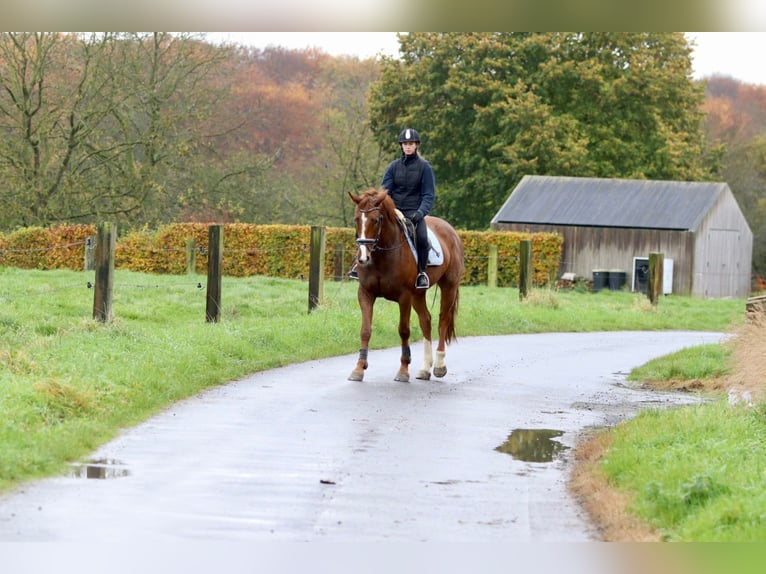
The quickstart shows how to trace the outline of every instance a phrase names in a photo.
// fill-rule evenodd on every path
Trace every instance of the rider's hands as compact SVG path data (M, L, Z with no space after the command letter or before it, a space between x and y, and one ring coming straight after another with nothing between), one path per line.
M424 217L422 213L418 210L414 211L416 212L413 212L410 218L411 222L415 225L417 225Z

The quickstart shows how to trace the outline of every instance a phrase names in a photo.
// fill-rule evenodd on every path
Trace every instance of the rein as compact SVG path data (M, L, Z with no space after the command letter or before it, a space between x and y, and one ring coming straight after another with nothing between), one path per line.
M357 245L364 245L371 246L371 252L378 251L392 251L401 248L402 244L401 240L397 245L389 247L383 247L378 244L383 226L382 225L384 218L381 212L381 205L376 206L365 210L359 208L359 213L368 214L375 211L379 211L378 219L379 223L377 233L375 239L359 238L356 239Z

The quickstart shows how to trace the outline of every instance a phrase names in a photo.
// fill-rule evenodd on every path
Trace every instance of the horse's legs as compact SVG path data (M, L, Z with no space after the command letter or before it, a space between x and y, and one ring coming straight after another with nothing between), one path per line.
M431 319L431 315L427 307L424 293L422 296L416 296L412 304L418 315L420 326L423 336L423 363L416 377L418 379L425 380L429 380L433 363L432 350L432 339L431 334L432 330Z
M371 338L372 324L373 307L375 299L372 296L360 289L358 292L358 299L362 317L362 321L360 333L360 347L359 356L355 367L348 378L348 380L355 381L362 381L364 376L364 371L368 366L367 358L370 338Z
M400 336L402 353L400 359L400 367L394 379L399 382L409 382L409 365L411 361L411 355L409 343L410 331L410 317L412 306L408 296L399 300L400 317L398 330Z

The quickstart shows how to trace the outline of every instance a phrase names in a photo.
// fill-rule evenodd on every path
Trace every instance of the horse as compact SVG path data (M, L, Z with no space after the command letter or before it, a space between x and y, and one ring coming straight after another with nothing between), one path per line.
M427 271L431 286L438 285L441 293L438 329L438 343L434 359L432 347L432 326L431 315L426 302L427 289L416 289L417 264L415 256L406 236L404 219L386 189L371 188L357 195L347 192L355 204L355 219L357 251L358 298L362 319L360 334L361 345L357 362L349 377L350 381L362 381L368 365L368 351L372 330L373 308L377 297L399 303L399 321L398 330L401 341L400 367L393 380L408 383L411 354L409 343L411 308L416 310L424 341L424 353L422 366L416 375L417 379L430 380L431 368L435 377L440 378L446 375L446 345L456 339L455 323L459 299L459 287L463 272L463 246L459 235L449 223L439 217L427 216L424 221L438 239L439 245L432 245L430 251L440 250L441 264L428 266Z

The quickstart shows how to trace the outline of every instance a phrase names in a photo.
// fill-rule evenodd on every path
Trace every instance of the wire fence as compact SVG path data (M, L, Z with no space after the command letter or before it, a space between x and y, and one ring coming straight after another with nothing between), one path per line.
M331 300L322 280L317 280L317 276L337 282L332 298L339 298L343 284L351 281L347 274L356 256L356 246L351 235L332 230L325 235L325 228L312 228L309 242L303 240L295 241L296 235L279 230L273 236L266 232L258 235L250 228L244 234L241 228L233 229L229 246L223 247L223 226L213 225L206 228L174 230L172 234L131 234L116 242L116 228L111 224L102 224L94 237L94 229L68 229L62 232L26 234L14 239L19 245L10 245L0 237L0 265L42 270L62 268L97 272L93 280L86 280L82 284L56 288L60 290L84 288L94 292L94 319L99 312L105 321L111 311L111 294L114 289L187 289L199 293L207 287L208 309L220 309L220 278L223 274L237 277L264 276L309 281L309 313L318 303L324 304ZM518 249L528 235L503 233L468 233L464 238L464 267L463 284L483 284L509 286L517 279L520 260ZM189 282L142 284L113 282L114 269L164 275L195 275L204 273L206 267L209 274L205 285L197 279ZM110 251L111 278L100 277L95 259L98 249ZM335 244L317 265L316 238L314 232L321 230L322 254L328 241ZM63 235L69 239L55 245L43 245L45 238L52 239ZM541 236L540 245L544 252L551 253L550 246L557 244ZM241 245L253 240L271 244L266 246ZM211 262L218 267L216 280L211 280ZM221 242L213 243L213 231L220 234ZM156 245L163 241L173 241L182 245ZM110 236L108 247L103 242L102 232ZM488 244L495 239L501 243L500 248ZM540 281L550 280L552 274L548 271ZM72 235L83 239L72 241Z
M18 255L43 254L51 252L80 248L86 251L92 248L90 240L85 240L59 245L17 248L0 248L0 265L12 265L17 262L12 256ZM257 247L239 248L224 248L222 256L258 256L291 253L310 255L310 244L302 244L279 247L261 248ZM184 247L122 246L118 244L116 248L118 254L126 252L142 252L149 255L158 255L173 253L195 254L204 256L208 256L208 248L204 245L196 245L192 248ZM494 259L500 267L518 265L520 259L518 254L508 254L498 253L496 256L466 253L463 260L469 264L465 266L474 269L486 267L489 262ZM355 256L355 250L344 249L341 256L343 260L343 270L349 270ZM334 274L329 277L339 281L343 276ZM291 278L304 279L301 275Z

